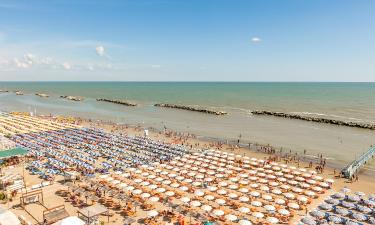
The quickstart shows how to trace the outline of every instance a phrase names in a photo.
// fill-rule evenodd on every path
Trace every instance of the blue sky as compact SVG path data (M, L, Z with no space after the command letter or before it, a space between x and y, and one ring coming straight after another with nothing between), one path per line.
M0 0L0 80L95 80L182 81L375 81L375 1L371 0L181 0L129 0L115 1L77 0L19 1Z

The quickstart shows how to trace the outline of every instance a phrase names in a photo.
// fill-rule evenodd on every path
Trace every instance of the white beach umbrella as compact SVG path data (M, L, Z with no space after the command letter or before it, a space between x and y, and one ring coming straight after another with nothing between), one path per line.
M217 191L218 194L223 195L227 194L227 191L223 189L221 189Z
M296 203L290 202L289 204L288 202L288 207L294 209L298 209L301 207Z
M177 183L176 183L172 183L170 186L174 188L177 188L181 185Z
M227 202L223 199L216 199L215 202L220 205L223 205Z
M282 215L286 215L286 216L290 215L290 212L288 210L284 209L281 209L277 212L280 213Z
M230 186L229 184L229 189L235 190L238 189L238 185L232 184Z
M215 199L216 198L212 195L206 195L204 198L210 201Z
M250 221L246 220L240 220L238 224L241 225L252 225L252 223Z
M218 188L214 186L209 186L208 189L209 191L213 192L217 190L218 190Z
M161 184L168 185L172 183L171 180L165 180L162 182L163 183Z
M149 198L150 196L150 194L148 193L142 193L141 196L143 198Z
M241 188L238 190L242 193L246 193L250 191L246 188Z
M249 198L245 196L242 196L238 199L242 202L248 202L249 200Z
M235 193L230 193L229 192L228 197L234 199L238 197L239 196Z
M279 219L278 219L275 217L268 217L267 220L269 223L274 224L278 224L279 223Z
M189 190L189 188L185 186L182 186L178 188L181 189L179 190L185 191Z
M225 219L229 221L233 221L237 220L237 216L236 216L232 214L229 214L225 216Z
M252 215L257 218L263 218L264 216L264 214L260 212L254 212Z
M195 195L199 197L204 196L205 192L204 194L204 191L200 190L196 190L194 193Z
M214 211L213 209L213 214L217 216L221 216L224 215L224 211L219 209L215 209Z
M240 207L238 210L242 213L249 213L250 211L250 209L246 207Z
M182 197L180 200L185 203L190 202L190 198L188 197Z
M251 205L258 207L261 207L262 205L263 204L259 201L253 201L252 200Z
M165 192L167 190L164 188L158 188L157 187L156 192L161 193Z
M154 184L152 184L147 187L153 190L158 188L158 186Z
M259 197L260 195L260 193L256 191L253 191L249 194L251 194L251 196L255 197Z
M204 205L200 208L203 210L208 212L212 210L212 206L208 205Z
M202 206L200 205L202 204L198 201L191 201L190 204L191 206L196 207Z
M165 191L165 195L170 197L175 195L175 192L171 191L167 191L166 193Z
M284 199L279 199L281 198L275 200L275 202L276 204L283 205L286 203Z
M142 193L142 190L138 189L134 189L136 190L132 190L134 191L132 192L134 195L138 195Z

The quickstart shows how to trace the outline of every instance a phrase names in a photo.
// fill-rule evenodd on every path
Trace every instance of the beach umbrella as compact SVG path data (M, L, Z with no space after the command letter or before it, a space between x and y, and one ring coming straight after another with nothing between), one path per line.
M321 211L317 210L315 210L310 213L310 214L315 217L321 218L325 217L325 213Z
M260 195L260 193L256 191L253 191L249 194L251 194L251 196L255 197L259 197Z
M304 224L311 225L316 225L317 223L314 218L310 217L311 216L307 216L305 217L301 220Z
M259 201L253 201L252 200L251 205L258 207L261 207L262 205L263 204Z
M190 201L190 198L188 197L183 197L179 199L184 203L186 203Z
M357 205L357 210L364 213L371 213L372 211L369 207L361 205Z
M315 196L316 195L315 192L311 191L305 191L304 193L308 196Z
M323 204L319 205L319 209L320 207L321 209L329 211L332 210L333 206L333 205L325 203L321 203Z
M177 188L181 185L177 183L176 183L172 183L170 186L174 188Z
M198 187L196 186L201 186L203 184L200 182L196 181L192 183L192 185Z
M350 202L343 201L342 203L341 201L341 204L342 206L347 208L352 209L356 208L356 205L354 203Z
M221 189L217 191L218 194L223 195L227 194L227 191L223 189Z
M223 199L216 199L215 202L220 205L223 205L227 202Z
M351 189L350 189L346 187L345 187L341 189L341 192L346 193L344 194L351 192Z
M282 194L281 190L279 189L274 189L273 188L272 193L278 195Z
M186 179L182 176L178 176L174 178L178 181L180 181Z
M207 182L212 182L214 180L210 177L208 177L203 180Z
M148 193L142 193L141 196L142 198L146 198L150 197L150 194Z
M158 186L154 184L150 185L147 187L153 190L158 188Z
M268 192L266 191L269 191L269 187L265 186L262 186L261 185L260 190Z
M276 224L280 221L276 218L274 217L269 217L268 216L267 221L272 224Z
M245 196L242 196L238 199L242 202L248 202L249 200L249 198Z
M260 185L256 183L253 183L249 185L251 186L249 187L254 188L258 188L259 186ZM246 182L248 183L247 180ZM240 183L241 183L241 182L240 181Z
M165 191L165 195L170 197L175 195L176 194L172 191L167 191L166 193Z
M162 193L166 191L166 189L164 188L158 188L155 190L159 193Z
M149 211L148 211L147 215L149 216L147 217L154 217L158 215L159 213L157 211L153 210Z
M240 181L239 180L237 177L234 177L230 178L230 181L235 183L236 182Z
M137 189L132 192L132 193L136 195L138 195L142 193L142 190L138 189Z
M133 186L128 186L124 188L126 189L124 190L131 191L135 189Z
M238 186L234 184L230 184L232 185L229 185L229 189L230 189L234 190L238 188Z
M229 193L228 196L229 197L233 199L237 198L239 196L237 194L233 193Z
M250 191L246 188L241 188L238 190L242 193L246 193Z
M190 204L191 206L196 207L202 206L200 205L202 204L198 201L191 201Z
M275 200L275 202L276 204L283 205L285 204L285 200L283 199L279 199L281 198Z
M264 214L260 212L254 212L252 215L256 218L263 218L264 216Z
M360 201L360 197L356 195L352 195L348 196L347 200L352 202L356 202Z
M291 202L290 204L289 202L287 206L290 208L294 209L298 209L301 207L296 203Z
M246 220L241 220L237 223L240 225L252 225L252 223L250 221Z
M246 207L240 207L238 210L242 213L249 213L250 211L250 209Z
M359 221L363 221L367 220L367 216L363 215L365 214L358 213L354 213L353 215L352 213L352 217L357 220Z
M225 216L225 219L229 221L233 221L237 220L237 216L236 216L232 214L229 214Z
M271 201L273 199L271 195L262 195L262 197L264 200Z
M338 214L345 216L349 214L349 211L347 209L343 208L336 208L335 212Z
M214 199L215 199L215 197L211 195L206 195L204 198L210 201Z
M272 205L265 205L264 208L268 211L274 211L277 209Z
M179 190L185 191L189 190L189 188L185 186L182 186L178 188L181 189Z
M215 209L214 211L213 209L213 214L217 216L221 216L224 215L224 211L219 209Z
M301 202L305 203L309 200L304 196L299 196L298 195L297 200Z
M287 192L289 193L284 193L284 196L289 199L294 199L295 197L295 195L291 193Z
M278 213L280 213L282 215L286 215L286 216L290 215L290 212L288 210L284 209L280 209L279 211L278 209Z
M208 212L212 210L212 207L209 205L204 205L200 208L203 210Z
M321 187L315 186L311 188L313 189L312 190L316 191L317 192L321 192L323 189Z
M343 219L341 217L337 217L337 216L332 215L328 217L328 220L334 223L338 223L336 224L342 223Z
M140 184L143 186L148 186L150 183L147 181L145 181Z
M218 188L214 186L209 186L208 189L209 191L213 192L218 190Z
M229 184L227 182L223 181L221 183L220 181L218 185L222 187L225 187Z
M194 193L195 195L201 197L202 195L203 197L205 193L201 190L196 190Z
M330 204L337 205L341 202L337 199L331 198L327 199L324 201Z

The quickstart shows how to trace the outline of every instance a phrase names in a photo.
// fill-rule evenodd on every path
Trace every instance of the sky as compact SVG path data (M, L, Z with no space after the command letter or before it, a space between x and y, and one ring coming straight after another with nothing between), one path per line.
M371 81L375 81L375 0L162 0L24 0L0 0L0 81L7 81Z

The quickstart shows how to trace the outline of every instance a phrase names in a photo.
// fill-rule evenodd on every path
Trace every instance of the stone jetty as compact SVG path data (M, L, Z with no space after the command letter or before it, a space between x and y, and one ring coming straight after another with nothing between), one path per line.
M123 100L115 100L109 99L99 98L95 100L99 101L108 102L112 103L117 104L128 106L132 106L133 107L138 105L135 103L130 102Z
M179 105L173 104L157 103L159 104L154 104L154 106L158 107L171 108L184 110L198 112L210 114L219 115L226 115L227 113L223 111L216 111L204 108L199 107L189 106Z
M257 111L252 111L252 115L256 115L273 116L278 117L308 121L320 123L324 123L329 124L343 126L359 128L366 129L375 130L375 124L371 124L355 122L344 121L338 120L319 117L306 116L297 114L279 112L267 111L255 110Z
M0 90L0 93L6 93L10 91L7 90Z
M41 93L37 93L34 95L38 95L37 96L46 98L50 96L47 94Z
M84 99L84 97L78 96L60 96L60 98L62 98L74 101L83 101Z

